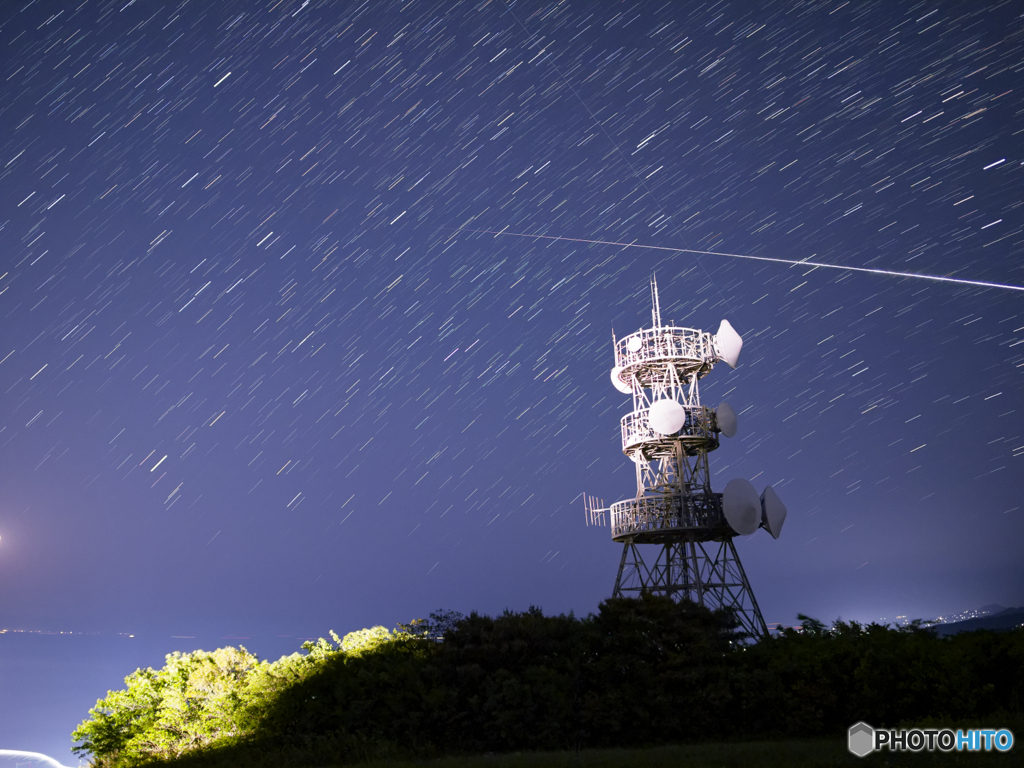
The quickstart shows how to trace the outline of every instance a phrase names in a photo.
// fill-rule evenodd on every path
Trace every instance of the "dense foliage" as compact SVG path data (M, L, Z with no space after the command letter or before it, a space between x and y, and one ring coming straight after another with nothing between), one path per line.
M858 719L889 727L903 723L1020 716L1024 702L1024 632L974 632L941 639L916 626L902 629L837 622L830 629L814 620L753 645L738 642L729 616L663 598L604 601L596 615L546 617L537 609L495 617L437 614L390 631L380 627L303 645L304 652L263 663L243 648L169 655L163 670L141 669L126 678L126 689L108 693L73 734L78 754L91 756L94 765L119 768L172 759L210 763L334 763L377 756L658 744L695 740L840 734Z

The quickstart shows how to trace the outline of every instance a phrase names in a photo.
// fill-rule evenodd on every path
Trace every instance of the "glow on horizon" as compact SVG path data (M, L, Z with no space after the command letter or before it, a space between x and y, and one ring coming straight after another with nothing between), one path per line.
M505 229L499 231L462 228L455 231L483 234L504 235L519 237L638 248L704 255L722 256L733 258L762 261L798 266L811 266L817 268L826 268L894 277L913 278L979 287L1018 291L1024 292L1024 286L972 280L945 276L841 265L805 260L796 260L722 252L715 252L673 247L590 239L510 232Z

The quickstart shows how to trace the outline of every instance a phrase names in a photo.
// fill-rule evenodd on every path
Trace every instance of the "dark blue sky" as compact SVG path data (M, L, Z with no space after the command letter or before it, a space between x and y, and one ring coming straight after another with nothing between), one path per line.
M1019 292L684 253L464 232L466 227L830 263L1024 285L1022 22L1018 3L713 3L129 2L35 0L0 11L3 79L0 90L0 628L136 634L162 653L242 635L261 656L284 651L275 640L405 621L438 608L590 613L611 591L620 552L606 530L584 527L582 491L613 501L635 492L631 463L620 452L617 422L630 406L610 385L611 338L649 323L648 278L657 272L664 319L713 332L725 316L746 339L740 368L715 370L700 387L708 404L727 398L740 415L740 433L711 456L716 490L735 476L774 486L790 510L780 541L761 532L737 544L766 620L926 617L988 603L1023 604L1024 296ZM134 665L83 694L86 709Z

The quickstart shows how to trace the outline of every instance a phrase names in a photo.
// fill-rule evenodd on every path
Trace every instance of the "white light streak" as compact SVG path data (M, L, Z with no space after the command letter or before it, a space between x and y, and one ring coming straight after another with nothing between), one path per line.
M56 760L44 754L35 752L15 750L0 749L0 757L10 757L21 758L35 763L39 763L56 768L67 768Z
M932 281L1024 292L1024 286L964 279L944 276L851 266L801 260L791 260L779 258L690 249L611 241L509 232L505 230L497 231L489 230L459 229L455 231L481 234L504 235L528 238L649 249L681 253L690 253L702 255L709 255L801 266L809 266L895 277L923 279Z

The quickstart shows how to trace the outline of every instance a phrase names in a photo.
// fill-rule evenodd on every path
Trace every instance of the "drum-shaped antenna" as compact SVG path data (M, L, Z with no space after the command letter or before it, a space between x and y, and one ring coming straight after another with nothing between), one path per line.
M616 390L624 394L632 394L632 388L621 379L620 375L622 371L622 367L616 366L611 369L610 375L611 381Z
M774 538L778 539L787 514L787 509L771 486L767 486L760 497L762 511L761 524Z
M730 481L726 486L723 493L723 509L726 520L730 527L737 533L743 535L752 534L760 526L762 514L761 501L753 485L745 479L737 478Z
M639 352L643 345L642 338L638 335L634 335L629 337L627 343L627 348L632 352Z
M734 410L727 402L723 401L716 410L716 420L718 428L725 436L730 438L736 436L738 425L737 415Z
M715 342L718 349L720 359L724 360L734 370L737 366L739 357L743 344L742 339L728 321L723 319L716 335Z
M671 399L661 399L652 404L648 412L648 422L651 429L662 435L671 435L680 431L686 423L686 412L682 405Z

